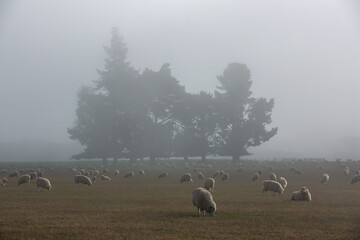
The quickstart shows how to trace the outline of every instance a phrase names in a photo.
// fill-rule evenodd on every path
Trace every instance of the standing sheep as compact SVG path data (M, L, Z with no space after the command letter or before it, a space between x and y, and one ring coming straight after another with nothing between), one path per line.
M75 180L75 184L79 185L79 183L81 183L85 185L91 186L92 184L92 183L89 177L82 175L75 175L74 180Z
M277 177L275 173L271 173L269 177L270 177L270 180L276 181L277 179Z
M197 174L198 178L199 179L204 180L204 176L202 172L198 172L198 176Z
M120 174L119 170L115 170L114 172L114 176L116 176Z
M1 178L1 183L4 187L8 182L8 179L7 178L3 178L2 180Z
M267 191L273 191L274 193L278 193L280 196L284 191L284 190L282 186L279 182L272 180L266 180L262 182L263 186L263 190L262 193L267 193Z
M287 185L287 180L283 177L279 177L277 181L281 184L284 190L285 190L285 189Z
M306 187L301 187L300 191L297 191L293 192L291 200L298 201L311 201L311 195L309 191Z
M187 182L193 182L191 174L187 173L186 173L182 175L180 179L180 183Z
M205 216L205 212L209 213L211 217L215 213L216 209L216 204L213 200L211 193L207 190L203 188L198 188L194 190L192 194L192 201L193 205L197 207L198 211L198 216L203 215L201 216Z
M323 174L321 179L321 183L326 184L329 180L329 175L327 174Z
M254 175L252 177L252 181L257 181L259 179L260 175L258 173L254 173Z
M139 172L140 175L144 176L145 174L145 172L142 168Z
M223 174L221 178L222 180L223 181L228 180L229 176L229 172L228 174L227 172Z
M20 176L18 180L18 185L29 183L31 178L30 175L26 174L21 176Z
M212 178L207 178L204 183L204 188L209 191L212 192L215 186L215 180Z
M344 170L344 175L347 176L349 175L349 167L345 167Z
M112 179L110 177L105 175L101 175L101 179L104 180L109 181Z
M31 172L28 174L31 178L31 180L38 178L37 177L37 173L35 172Z
M163 172L158 175L158 179L165 178L169 175L168 174L167 172Z
M126 174L125 173L124 178L134 177L135 175L135 173L134 172L130 172Z
M40 177L36 179L36 185L39 189L39 187L46 189L46 190L50 191L52 186L51 185L50 181L46 178L44 178Z

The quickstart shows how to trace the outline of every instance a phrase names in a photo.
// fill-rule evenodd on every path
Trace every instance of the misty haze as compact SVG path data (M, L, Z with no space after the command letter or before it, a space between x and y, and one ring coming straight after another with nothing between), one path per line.
M16 0L1 0L0 5L0 174L4 219L0 220L0 239L29 239L35 234L40 239L80 239L86 235L97 239L315 239L358 239L360 233L356 228L359 211L360 147L360 2L352 0L287 1L283 0L205 1L171 1L159 0L111 1L80 0L76 1ZM200 222L196 215L215 216ZM27 217L42 210L38 218ZM102 224L97 225L90 219L98 219ZM307 234L299 231L314 227ZM340 201L344 201L348 209L343 209ZM274 223L281 223L276 231ZM206 201L206 207L198 207Z

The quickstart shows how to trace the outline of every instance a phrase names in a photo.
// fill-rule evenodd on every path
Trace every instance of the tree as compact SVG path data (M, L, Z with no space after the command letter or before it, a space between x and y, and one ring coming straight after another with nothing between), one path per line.
M274 106L274 99L267 100L264 98L255 98L251 97L252 93L250 90L252 84L250 71L245 64L231 63L224 71L223 75L217 77L221 85L217 87L219 91L215 91L216 109L219 118L218 123L217 139L218 153L223 156L232 156L233 162L237 162L241 156L251 155L247 150L249 147L258 146L273 137L277 132L277 128L266 129L266 126L271 123L271 113Z

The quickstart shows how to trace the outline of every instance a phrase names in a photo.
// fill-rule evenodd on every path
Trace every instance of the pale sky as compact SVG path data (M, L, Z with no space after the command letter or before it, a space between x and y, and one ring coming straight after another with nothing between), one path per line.
M96 68L103 68L105 55L102 46L109 44L111 28L117 26L128 47L128 59L136 69L150 68L157 71L163 63L170 62L174 77L191 92L205 91L213 92L218 84L216 76L221 74L230 61L248 64L252 74L254 96L262 96L275 99L272 126L280 128L278 134L269 142L258 148L253 152L270 151L301 154L305 157L316 156L335 157L334 151L343 152L345 157L360 158L358 147L352 149L339 143L345 138L353 137L360 138L360 3L355 0L254 0L232 1L186 0L118 1L64 0L60 1L46 0L0 0L0 142L17 141L25 139L40 139L62 142L70 142L66 129L72 126L75 116L77 90L84 84L91 84L97 77Z

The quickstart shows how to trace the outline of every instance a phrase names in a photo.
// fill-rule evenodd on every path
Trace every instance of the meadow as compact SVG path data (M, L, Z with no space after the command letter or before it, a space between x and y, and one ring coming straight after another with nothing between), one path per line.
M243 171L238 171L239 167L231 164L227 160L211 161L212 167L190 165L190 169L185 169L183 162L169 160L171 165L163 163L156 167L148 166L128 166L121 162L116 168L120 170L120 175L114 176L112 167L110 173L111 181L103 181L99 178L92 186L74 186L74 174L69 171L70 167L100 166L101 162L89 161L49 163L0 163L0 169L12 168L45 168L44 177L50 179L52 186L51 191L39 191L33 181L26 185L17 186L17 178L10 178L6 186L0 186L0 239L176 239L356 239L360 239L360 183L351 185L350 180L360 166L359 162L313 162L301 161L281 162L243 161ZM226 182L217 177L213 197L218 209L213 216L198 217L196 208L192 205L191 198L192 191L197 187L203 186L203 180L198 180L193 168L197 168L207 177L212 177L216 170L229 171L230 177ZM283 195L262 194L262 181L269 178L271 171L286 178L288 185ZM306 186L311 192L312 202L296 202L290 200L293 191L299 190L301 186ZM188 171L193 175L194 183L179 183L180 175ZM252 174L261 168L264 172L258 181L251 181ZM327 184L320 184L321 175L327 172L331 177ZM169 174L167 178L157 179L158 174L165 169ZM126 178L122 177L129 171L135 171L135 178ZM303 170L303 174L297 175L290 171L291 167ZM343 174L345 164L350 167L349 177ZM145 170L146 176L140 176L138 172L141 167ZM320 164L324 166L325 170L318 168ZM2 177L8 175L2 172Z

